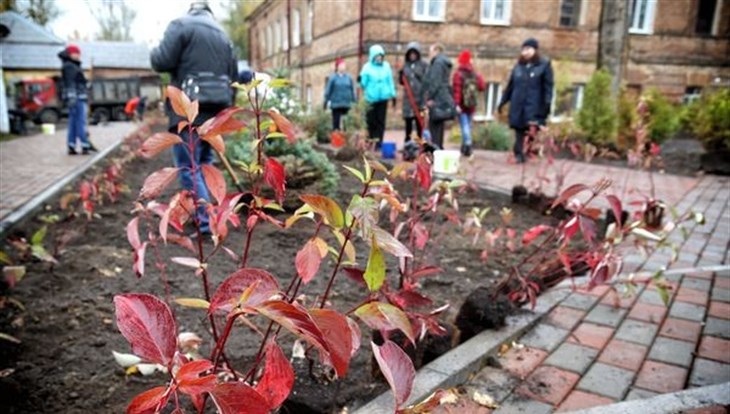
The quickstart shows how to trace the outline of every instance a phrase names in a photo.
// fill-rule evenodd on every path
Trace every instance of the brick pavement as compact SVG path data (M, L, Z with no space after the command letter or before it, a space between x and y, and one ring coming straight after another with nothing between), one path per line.
M27 202L36 195L89 160L89 156L68 156L66 150L66 130L62 129L51 135L40 134L21 137L8 141L0 142L0 220ZM107 125L89 126L89 132L93 143L101 151L115 144L139 125L129 122L114 122Z

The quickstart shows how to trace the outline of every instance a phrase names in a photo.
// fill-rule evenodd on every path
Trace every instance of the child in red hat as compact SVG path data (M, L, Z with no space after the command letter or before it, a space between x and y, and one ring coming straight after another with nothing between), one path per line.
M485 83L481 74L476 73L473 67L471 54L470 50L466 49L459 54L457 61L459 66L453 77L453 87L454 101L457 106L462 139L461 152L463 156L470 156L472 152L471 123L478 101L481 92L485 91Z

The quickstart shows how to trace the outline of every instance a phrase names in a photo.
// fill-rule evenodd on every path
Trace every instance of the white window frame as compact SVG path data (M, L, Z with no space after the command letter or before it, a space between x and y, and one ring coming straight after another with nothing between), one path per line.
M282 35L282 49L286 52L289 48L289 23L288 19L285 15L282 19L282 27L281 25L282 32L281 37Z
M480 24L485 25L489 25L506 26L510 25L511 19L512 4L512 0L480 0L479 7ZM493 15L496 13L496 7L492 7L491 11L493 11L491 16L485 16L484 11L486 2L492 3L492 6L495 6L497 2L502 2L504 10L503 16L501 18L497 18Z
M274 30L273 28L274 36L274 52L275 54L279 52L281 48L282 44L281 43L281 25L279 20L277 20L274 24Z
M301 26L301 14L298 8L292 11L292 48L298 47L301 43L301 32L300 34Z
M313 105L313 93L312 86L313 85L309 84L306 87L306 104L307 106L306 111L307 113L311 113Z
M630 20L629 25L629 33L636 34L644 34L648 35L653 33L653 29L656 12L657 2L656 0L630 0L630 5L629 16ZM645 18L643 26L639 26L640 14L635 12L641 7L642 3L646 8Z
M728 2L722 0L718 0L716 4L714 17L711 32L711 36L718 36L719 32L719 28L722 12L723 6L728 7L730 4L724 4Z
M307 9L305 25L304 38L304 43L307 44L311 43L313 39L313 30L314 8L314 4L312 0L308 0L307 5Z
M446 9L446 0L417 0L413 0L412 17L413 21L434 22L441 22L445 21ZM429 7L431 3L436 3L439 5L438 16L433 16L428 14ZM424 13L418 13L418 5L419 1L421 1L423 4Z
M558 27L568 29L573 29L577 28L583 24L583 18L584 10L586 9L585 5L582 0L575 0L578 8L578 13L577 18L572 26L568 26L562 25L561 21L563 16L562 13L562 9L564 0L559 0L558 5Z
M267 55L268 45L266 37L266 28L261 28L259 36L260 42L260 56L264 57Z
M557 86L554 86L551 104L551 111L550 118L551 122L559 123L566 121L571 121L574 119L574 115L577 114L582 107L584 99L585 88L586 84L581 82L574 82L572 85L574 89L575 103L567 113L572 115L567 115L564 113L557 114L555 111L557 110Z
M501 98L502 92L502 87L500 82L487 82L486 104L485 102L486 116L487 120L495 119L493 115L497 110L496 106L499 102Z
M266 28L266 55L267 57L272 55L274 47L273 40L272 26L269 23Z

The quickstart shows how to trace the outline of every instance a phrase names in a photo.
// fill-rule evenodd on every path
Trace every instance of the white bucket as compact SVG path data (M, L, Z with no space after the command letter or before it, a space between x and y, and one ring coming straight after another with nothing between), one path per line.
M433 171L437 174L456 174L459 168L459 164L461 153L457 150L435 150L434 155Z
M41 125L42 133L45 135L51 135L55 134L55 124L47 123L45 123Z

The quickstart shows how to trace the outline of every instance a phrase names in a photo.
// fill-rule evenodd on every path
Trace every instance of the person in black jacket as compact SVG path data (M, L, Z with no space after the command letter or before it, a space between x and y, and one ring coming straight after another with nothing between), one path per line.
M429 125L428 125L432 140L432 144L442 150L443 144L445 122L453 119L456 115L456 106L454 102L453 95L449 84L451 76L452 64L448 57L443 53L443 45L436 43L431 46L429 50L429 55L431 59L430 64L423 83L422 95L428 109Z
M87 81L81 67L81 53L79 48L75 45L69 45L57 55L62 60L62 97L69 112L68 119L67 139L68 155L77 155L76 145L78 140L80 142L82 154L86 155L91 151L96 151L96 148L89 142L86 127L86 110L88 98L88 92Z
M418 137L423 137L422 125L417 120L416 113L424 107L421 94L422 86L428 67L428 63L422 59L421 54L420 46L418 42L411 42L407 45L405 57L405 63L399 74L399 83L404 86L403 90L402 109L402 116L405 122L405 142L410 142L413 129L413 125L415 124ZM411 96L410 98L406 88L406 81L411 91ZM415 101L415 108L411 104L411 98Z
M172 85L185 91L191 99L199 101L199 113L193 124L199 126L225 108L233 104L233 90L229 85L238 78L236 59L231 41L223 29L214 19L211 10L205 2L193 2L187 15L171 22L167 28L160 45L151 52L151 65L157 72L170 72ZM195 133L189 137L188 129L184 128L179 134L185 143L176 145L173 149L174 162L180 170L179 177L183 188L197 191L196 197L210 201L210 196L200 169L198 169L195 178L191 173L192 159L193 155L197 165L210 164L214 158L211 146ZM166 109L169 119L169 131L177 134L177 124L184 119L173 112L169 99L166 103ZM196 215L203 233L209 233L208 217L205 211L205 206L201 206ZM188 150L192 139L195 148L194 155Z
M519 59L511 73L509 81L498 107L500 114L505 104L510 103L509 114L509 124L515 131L514 153L518 163L525 163L524 145L525 139L529 136L533 136L538 128L544 127L549 114L553 95L554 80L551 62L538 53L539 45L537 40L532 37L524 41Z

